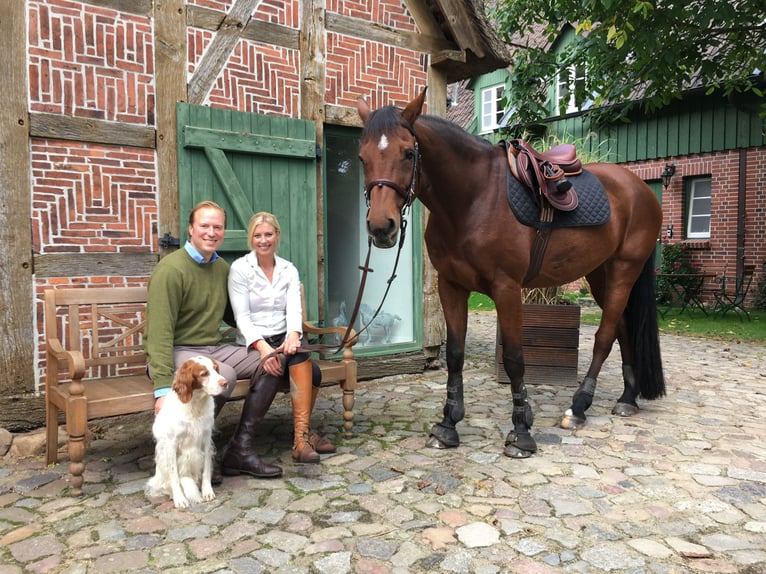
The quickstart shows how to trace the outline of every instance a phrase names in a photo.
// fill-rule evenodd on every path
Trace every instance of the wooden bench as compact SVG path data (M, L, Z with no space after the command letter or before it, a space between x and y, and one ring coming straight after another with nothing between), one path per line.
M144 328L147 291L145 287L110 288L64 288L47 290L44 295L46 363L46 462L50 464L57 462L59 411L63 411L68 439L72 495L80 495L82 491L87 424L90 420L154 410L153 384L145 373L146 359L141 341ZM353 335L339 359L315 358L321 369L324 386L338 384L342 387L343 425L345 435L350 436L353 424L354 395L357 377L357 365L352 351ZM345 332L345 327L319 328L304 319L304 335L307 339L331 335L339 341ZM249 379L238 380L229 400L243 399L249 389Z

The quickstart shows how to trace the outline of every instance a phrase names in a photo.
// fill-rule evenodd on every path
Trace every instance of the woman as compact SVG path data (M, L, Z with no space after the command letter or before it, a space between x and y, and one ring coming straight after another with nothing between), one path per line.
M305 342L302 338L302 317L300 281L297 269L292 263L276 255L279 244L281 229L275 216L266 212L259 212L252 216L248 226L248 242L251 252L232 263L228 279L229 296L239 332L238 342L259 352L263 362L264 378L269 378L273 383L258 384L258 391L267 395L260 402L265 404L261 419L273 399L278 383L289 376L294 419L294 440L292 457L296 462L319 463L319 453L335 453L334 445L310 430L310 416L321 384L321 371L311 360L310 353L297 351ZM250 427L238 428L232 441L236 443L239 433L251 434L254 429ZM228 460L224 457L224 467L236 466L237 460ZM241 437L244 441L252 437Z

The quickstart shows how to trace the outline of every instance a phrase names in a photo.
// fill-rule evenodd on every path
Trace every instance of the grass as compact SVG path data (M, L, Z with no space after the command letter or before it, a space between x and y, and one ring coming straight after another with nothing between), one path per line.
M751 321L741 320L731 312L724 317L705 316L700 310L694 310L691 316L687 314L679 315L677 310L672 309L665 318L658 314L658 324L661 332L666 333L734 341L766 342L766 310L760 309L750 310ZM494 302L487 296L477 293L472 293L469 299L469 310L476 311L490 311L495 309ZM598 325L602 314L598 307L593 308L584 308L581 317L581 323L591 325Z

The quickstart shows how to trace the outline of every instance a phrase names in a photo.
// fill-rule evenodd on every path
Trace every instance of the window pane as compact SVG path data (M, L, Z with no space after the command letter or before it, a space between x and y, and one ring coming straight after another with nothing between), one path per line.
M326 131L326 206L326 272L327 288L325 317L327 325L346 324L353 310L362 274L359 268L367 253L367 236L365 230L366 207L364 197L360 190L363 186L363 173L358 159L359 129L335 129ZM415 310L413 247L415 243L410 235L405 242L396 272L396 280L373 326L361 334L359 343L354 347L380 347L390 343L415 343ZM377 309L387 285L386 281L392 271L397 249L380 249L372 247L370 266L376 272L368 277L364 292L362 310L371 314ZM354 326L358 331L362 325L358 320Z
M689 199L688 208L687 237L692 238L706 238L710 237L710 220L712 204L711 189L711 180L708 178L702 178L689 181Z

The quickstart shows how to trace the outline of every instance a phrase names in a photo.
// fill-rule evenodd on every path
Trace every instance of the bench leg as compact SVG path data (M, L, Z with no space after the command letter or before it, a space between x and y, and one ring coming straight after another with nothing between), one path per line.
M69 436L68 445L68 452L70 461L71 485L71 495L78 496L82 495L83 475L85 468L84 458L85 452L85 444L87 428L87 399L83 396L73 397L68 401L66 419L67 431Z
M58 408L51 402L46 399L46 465L50 465L56 463L58 459Z
M344 436L349 439L352 435L354 413L353 412L355 401L356 371L356 362L348 362L346 365L346 377L341 386L343 392L342 401L344 412L343 416L344 420Z

